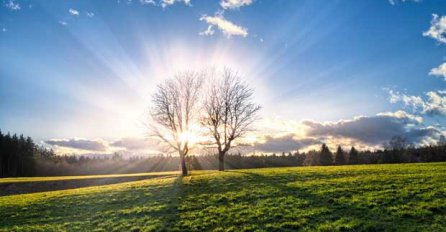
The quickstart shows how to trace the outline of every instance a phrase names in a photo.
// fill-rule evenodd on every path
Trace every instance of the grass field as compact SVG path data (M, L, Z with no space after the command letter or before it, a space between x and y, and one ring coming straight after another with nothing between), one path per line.
M369 165L330 167L308 167L237 170L220 173L207 171L193 172L191 176L183 178L169 174L164 176L150 179L116 184L38 193L13 195L0 197L0 231L7 231L164 231L415 231L446 231L446 162L426 164ZM36 177L35 181L46 181ZM8 183L14 182L11 178Z

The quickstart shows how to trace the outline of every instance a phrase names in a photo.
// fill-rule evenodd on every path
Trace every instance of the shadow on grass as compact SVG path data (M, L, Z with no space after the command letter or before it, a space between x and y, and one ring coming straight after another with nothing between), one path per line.
M144 184L114 191L109 190L92 194L75 195L53 198L25 206L0 206L0 230L7 230L19 225L29 226L28 230L72 230L149 231L307 231L434 231L446 228L443 218L446 212L439 199L434 190L422 190L414 193L420 194L429 191L429 198L424 199L415 194L399 194L405 191L410 193L421 187L418 183L427 181L413 177L399 181L387 176L372 184L365 174L356 181L344 182L337 178L356 177L358 172L347 174L342 173L321 175L317 173L268 173L244 171L229 171L216 175L194 175L186 177L166 178L167 182L155 182L148 185ZM428 211L417 211L419 204L426 204L433 200L439 200L435 213ZM413 208L403 208L413 203ZM61 227L44 228L48 225ZM382 199L375 198L383 195Z
M187 190L187 198L182 206L185 210L182 218L196 221L202 227L191 227L194 231L213 230L217 228L221 230L249 231L253 230L280 231L287 230L294 231L298 230L313 231L416 231L425 230L435 223L443 229L444 224L434 217L431 211L437 211L437 215L444 213L446 208L440 205L428 210L414 209L420 205L425 203L411 195L402 195L399 191L404 192L404 184L411 184L409 180L398 183L393 180L378 180L378 183L370 185L370 180L362 181L338 182L336 178L342 178L348 175L318 175L323 181L319 182L318 178L313 177L309 179L307 175L285 173L281 174L265 175L254 172L233 170L226 172L230 175L237 174L229 178L213 179L200 184L196 183ZM378 200L372 197L362 195L370 191L378 196L381 192L384 197ZM413 209L407 208L411 203L414 207ZM199 190L207 185L206 191ZM356 176L357 172L349 175ZM394 188L401 188L397 192Z
M23 230L34 231L58 231L62 230L75 231L81 230L86 231L92 230L93 228L112 231L154 231L171 231L178 227L180 219L179 210L179 205L183 197L183 177L179 176L174 179L173 175L170 177L160 178L161 182L147 185L143 182L139 185L128 187L123 190L110 190L91 193L76 193L72 195L49 198L26 206L15 205L11 206L0 206L0 231L6 230L7 231L18 225L22 226ZM171 182L162 182L162 179L167 180L171 179Z
M10 195L32 193L52 191L78 188L105 185L136 181L154 178L165 177L170 175L147 175L145 176L134 176L112 177L91 178L87 179L76 179L62 180L44 181L26 182L4 183L0 183L0 196L6 196Z

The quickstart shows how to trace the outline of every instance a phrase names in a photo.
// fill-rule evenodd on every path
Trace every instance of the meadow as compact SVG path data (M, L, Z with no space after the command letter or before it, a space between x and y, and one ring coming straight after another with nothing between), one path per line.
M416 164L362 165L318 167L271 168L259 169L233 170L223 172L209 171L192 171L190 176L182 177L175 173L159 173L152 178L113 184L25 194L16 194L0 197L0 231L446 231L446 163L420 163ZM15 184L36 182L73 180L98 177L75 177L10 178L1 180L3 184ZM121 175L113 175L100 178L116 178Z

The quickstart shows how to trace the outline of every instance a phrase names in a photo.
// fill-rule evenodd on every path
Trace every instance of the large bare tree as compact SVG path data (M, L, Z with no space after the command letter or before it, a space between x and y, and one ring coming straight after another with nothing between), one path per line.
M216 80L212 80L209 87L203 104L204 112L201 121L202 126L207 128L218 151L219 165L219 170L224 171L224 159L225 155L230 149L234 142L245 135L251 128L252 124L257 118L257 114L261 107L253 102L253 90L245 83L241 79L237 73L229 69L225 69L222 73L221 77Z
M153 122L151 128L153 135L159 138L171 150L178 152L180 159L183 177L188 174L185 159L191 149L191 145L186 136L191 133L191 125L197 117L199 97L200 90L202 85L203 73L193 72L185 72L176 75L174 78L166 80L165 82L157 86L157 90L152 99L151 117Z

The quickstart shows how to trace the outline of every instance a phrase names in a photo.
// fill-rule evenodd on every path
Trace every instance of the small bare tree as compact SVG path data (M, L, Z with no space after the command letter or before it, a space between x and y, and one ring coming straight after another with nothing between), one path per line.
M178 152L180 158L182 173L185 177L188 173L185 159L189 152L191 147L189 140L184 138L191 133L191 125L197 116L199 95L203 79L201 73L193 72L185 72L177 75L174 78L166 80L164 83L157 86L157 91L153 96L152 103L151 116L153 120L151 127L154 136L158 137L162 142L166 144L169 149Z
M208 92L203 104L204 112L201 121L202 126L207 128L218 151L219 167L220 172L224 170L224 157L231 147L234 141L242 137L249 131L252 124L257 118L257 114L261 107L253 103L253 90L248 87L240 78L237 73L225 68L221 78L217 80L213 80L209 87Z

